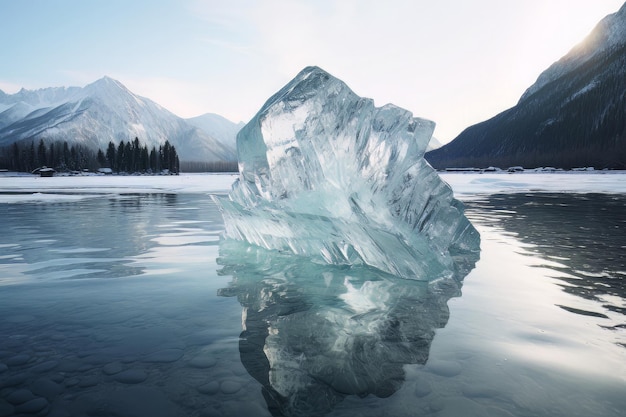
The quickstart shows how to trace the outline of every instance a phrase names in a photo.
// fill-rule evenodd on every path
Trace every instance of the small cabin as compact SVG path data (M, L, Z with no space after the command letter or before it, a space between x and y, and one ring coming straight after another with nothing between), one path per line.
M34 174L39 174L41 178L42 177L52 177L56 171L52 168L49 168L45 166L43 166L32 171L31 173Z

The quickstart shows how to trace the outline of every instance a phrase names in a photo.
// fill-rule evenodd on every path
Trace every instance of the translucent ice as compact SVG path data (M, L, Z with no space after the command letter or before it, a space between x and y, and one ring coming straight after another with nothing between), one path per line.
M413 117L410 112L390 104L379 108L374 106L373 100L359 97L341 81L317 67L307 67L289 83L267 101L258 113L238 134L237 141L240 174L228 197L218 199L225 221L226 237L247 242L265 248L306 256L317 262L341 265L365 264L401 277L423 280L430 280L450 275L456 254L479 251L479 235L464 215L461 204L455 200L449 187L422 157L435 127L433 122Z
M465 255L451 277L428 282L410 281L363 266L348 268L314 264L305 258L263 249L233 240L223 240L220 245L220 274L233 276L228 286L219 290L218 295L236 297L243 307L242 318L243 331L238 339L241 361L251 375L263 385L263 394L273 415L289 416L326 415L348 396L366 396L389 397L405 383L405 365L426 363L436 330L445 326L449 318L448 299L460 295L462 280L473 267L477 258L472 252Z

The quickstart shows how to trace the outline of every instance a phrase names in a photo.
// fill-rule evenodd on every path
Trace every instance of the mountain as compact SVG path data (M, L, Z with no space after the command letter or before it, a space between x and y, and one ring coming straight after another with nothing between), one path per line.
M441 147L442 145L437 138L433 136L427 146L426 151L429 151L437 149Z
M236 138L237 134L245 124L244 122L235 123L219 115L211 113L207 113L196 117L186 119L187 122L201 129L224 144L236 149Z
M604 18L584 40L542 73L534 84L527 89L515 106L486 121L469 127L450 143L426 154L426 158L435 168L494 165L503 167L517 165L528 167L553 166L568 168L579 166L593 166L597 168L626 168L626 3L619 11Z
M162 145L167 140L175 146L181 161L236 161L235 147L222 142L200 128L175 115L151 100L135 95L119 82L108 77L104 77L82 88L74 87L47 88L33 91L23 89L13 95L0 93L0 147L10 145L15 142L45 142L66 141L70 144L80 144L89 148L105 150L110 140L117 145L121 140L128 141L137 137L150 148Z

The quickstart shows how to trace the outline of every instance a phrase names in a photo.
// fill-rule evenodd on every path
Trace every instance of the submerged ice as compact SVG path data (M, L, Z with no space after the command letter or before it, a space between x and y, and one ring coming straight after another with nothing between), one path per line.
M216 199L223 212L226 237L247 242L264 248L306 256L317 262L339 265L368 265L393 275L420 280L430 280L451 274L456 255L478 251L479 235L464 215L461 203L454 199L450 188L422 157L434 129L434 122L414 117L410 112L390 104L377 108L371 99L359 97L341 81L317 67L308 67L267 101L258 113L238 134L237 141L240 174L227 198Z

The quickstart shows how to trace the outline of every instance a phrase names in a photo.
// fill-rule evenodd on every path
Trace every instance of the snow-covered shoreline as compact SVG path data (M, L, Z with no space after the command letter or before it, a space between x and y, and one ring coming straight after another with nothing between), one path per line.
M510 174L505 172L487 173L440 173L441 178L451 186L457 199L465 200L484 195L500 193L535 192L576 193L598 193L619 194L626 193L626 171L563 171L550 173L526 171L521 173Z
M156 193L227 193L237 176L236 174L182 174L178 176L59 176L44 178L31 175L0 175L0 203L73 201L105 195ZM597 171L593 172L573 172L539 173L528 172L511 174L503 173L440 173L441 178L451 186L456 197L462 200L467 200L483 195L518 192L562 192L585 193L626 193L626 171Z
M58 176L47 178L29 175L23 176L16 176L0 175L0 203L72 201L106 195L158 193L227 193L237 176L233 174L185 174L176 176Z

